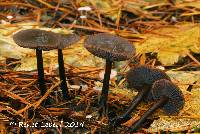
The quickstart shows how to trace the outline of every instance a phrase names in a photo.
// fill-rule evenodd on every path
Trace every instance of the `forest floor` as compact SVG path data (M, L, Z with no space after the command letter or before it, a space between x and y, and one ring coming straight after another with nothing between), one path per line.
M110 133L125 134L129 128L153 103L142 103L133 114L130 120L114 129L109 127L108 118L103 118L99 117L98 108L98 100L100 96L102 86L105 61L104 60L94 56L83 47L83 42L86 36L100 32L116 34L132 42L136 49L136 55L128 61L115 62L112 69L113 76L110 81L110 88L108 99L109 112L108 117L111 119L121 115L128 107L131 101L137 93L127 88L125 77L126 72L132 67L138 64L144 64L164 70L172 80L182 91L185 99L185 105L178 115L174 116L168 116L161 110L158 111L149 118L138 132L144 133L167 132L200 133L200 36L200 0L120 0L116 1L112 0L62 0L58 1L42 0L1 0L0 5L0 113L0 131L2 134L7 133L77 133ZM71 33L75 33L81 36L80 41L69 47L63 50L67 81L70 93L74 98L67 101L63 100L60 85L56 50L46 51L43 52L45 79L48 90L44 96L40 96L37 80L37 65L35 51L17 46L12 39L13 34L21 30L35 28L66 34ZM52 99L52 104L44 107L43 103L47 97ZM90 7L88 11L80 11L80 7ZM80 16L86 16L82 19Z

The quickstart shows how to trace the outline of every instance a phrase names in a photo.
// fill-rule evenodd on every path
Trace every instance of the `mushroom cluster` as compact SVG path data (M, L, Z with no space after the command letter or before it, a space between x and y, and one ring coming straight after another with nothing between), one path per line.
M184 98L182 93L180 89L174 84L170 81L165 79L161 79L153 83L151 91L152 96L153 94L153 99L156 103L146 111L138 121L134 123L131 129L132 132L138 130L141 126L141 125L147 118L149 116L155 111L159 108L160 108L168 115L173 115L178 114L181 109L183 108L184 104Z
M134 131L140 128L142 123L146 120L146 118L152 114L156 109L161 108L169 115L177 114L183 107L184 103L184 98L182 92L176 85L175 86L167 75L167 74L160 70L146 65L136 65L127 72L126 77L128 87L138 92L137 96L133 99L131 104L127 111L123 115L112 120L110 122L113 127L119 125L127 120L129 116L135 109L141 101L149 102L150 101L155 103L151 108L150 107L139 120L135 122L131 128L131 131ZM15 43L22 47L27 48L36 49L37 62L38 74L38 80L40 92L41 95L44 95L47 89L45 84L43 64L42 51L46 51L54 49L58 49L58 54L59 74L61 82L61 88L63 95L64 100L70 98L69 94L66 80L62 49L71 45L78 41L81 38L77 35L73 34L64 35L42 30L36 29L29 29L27 30L23 30L17 33L13 37ZM101 116L106 116L108 112L108 103L107 105L109 86L110 76L113 62L117 61L121 61L128 60L135 55L135 49L134 45L125 39L121 37L114 35L106 33L100 33L88 36L87 36L84 42L84 46L89 52L98 57L102 58L106 60L105 66L105 70L101 95L99 102L99 112Z
M78 41L80 37L74 34L66 35L57 34L52 32L36 29L29 29L27 30L23 30L17 33L13 37L15 43L22 47L27 48L36 49L37 62L38 74L38 80L40 92L41 96L45 94L47 89L45 84L43 64L42 51L46 51L54 49L58 49L58 54L59 72L61 83L61 88L63 95L63 99L69 99L68 87L67 87L63 57L62 49L69 46L74 43ZM135 53L135 48L130 42L125 39L118 36L106 33L101 33L89 36L85 40L84 47L90 52L95 55L106 60L106 64L104 77L101 97L99 102L100 106L100 111L103 115L107 115L107 101L109 86L110 75L113 61L121 61L130 59Z
M118 125L127 121L129 114L131 114L141 101L146 101L144 102L153 101L152 94L150 91L153 83L158 80L161 79L165 79L170 80L170 79L167 75L167 74L160 70L156 68L153 68L149 66L145 65L137 65L129 70L126 75L126 79L128 84L128 88L135 90L138 92L137 96L133 99L131 105L130 105L128 110L121 116L111 121L111 124L114 126Z
M165 111L166 114L170 115L177 114L183 107L184 103L184 99L183 95L181 91L177 86L173 84L169 77L168 78L167 74L160 70L149 66L143 65L137 65L128 71L126 77L128 83L128 87L137 91L138 95L134 98L129 108L123 115L112 120L110 122L112 126L116 126L127 121L129 118L129 116L138 105L141 101L149 102L150 101L156 102L139 120L135 122L131 128L131 132L137 130L146 119L149 116L153 113L156 109L161 108Z
M39 85L40 93L42 96L46 93L47 89L45 84L44 75L43 63L42 50L45 51L53 50L54 49L58 49L58 55L59 71L61 83L61 89L63 94L63 98L66 99L68 99L69 98L67 85L66 81L64 65L63 58L62 49L71 45L79 40L79 36L78 36L74 34L64 35L58 34L48 31L37 29L26 29L28 30L24 30L20 31L13 35L13 39L17 45L18 44L20 46L25 48L36 49L37 64L38 74L38 81Z

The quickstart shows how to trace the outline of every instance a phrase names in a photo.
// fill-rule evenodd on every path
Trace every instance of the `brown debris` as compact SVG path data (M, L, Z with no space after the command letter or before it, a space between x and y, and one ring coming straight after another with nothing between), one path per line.
M132 42L139 42L147 40L142 34L145 33L151 33L154 29L161 28L165 26L173 26L182 22L186 22L199 23L199 13L200 5L198 0L194 0L191 2L184 0L180 2L169 0L152 2L148 2L144 0L106 0L103 2L96 0L92 3L87 0L63 0L59 1L43 0L1 0L0 5L0 17L1 23L5 23L0 30L6 27L15 28L10 31L3 34L5 37L10 36L23 27L19 25L22 22L37 22L32 25L33 29L43 25L50 28L60 28L73 30L80 35L85 35L97 33L104 33L115 34L127 39ZM70 93L76 95L75 98L69 101L63 101L61 97L62 96L59 87L60 82L56 70L45 67L46 74L45 78L48 90L44 96L40 96L37 83L37 73L34 71L14 71L13 66L19 65L20 61L15 61L8 63L4 61L0 63L0 133L9 133L14 131L20 133L20 128L16 126L10 126L9 122L13 120L16 122L22 121L30 123L43 121L47 123L53 123L61 121L68 122L76 121L77 122L84 122L84 128L58 128L54 129L59 133L63 131L67 133L81 133L83 129L88 133L99 133L102 129L108 131L108 121L106 118L98 119L98 115L94 114L98 109L98 98L99 92L94 90L95 82L102 83L98 76L102 68L92 67L75 67L71 65L65 65L70 73L66 73L66 76L69 77L68 81L72 86L72 83L79 83L76 85L86 84L89 88L83 91L81 89L70 89ZM153 66L161 65L153 54L148 53L137 55L128 61L125 66L121 67L118 73L122 80L118 80L118 75L115 80L111 81L110 87L112 88L109 97L109 103L110 109L114 109L117 114L124 112L134 95L129 92L125 95L117 90L118 88L122 89L126 87L126 82L123 78L128 69L137 63L146 64ZM198 70L200 58L192 52L187 53L188 58L183 59L185 63L180 63L170 66L163 66L170 70L172 69L177 71L184 70L188 71L193 70ZM200 119L199 115L194 114L188 110L191 108L190 107L174 118L195 119ZM81 12L77 9L83 6L90 6L92 10L87 12L86 18L80 18ZM49 132L51 128L43 130L38 130L41 128L32 128L32 130L26 129L27 132L36 134ZM51 106L46 108L41 105L48 96L55 102ZM140 116L136 115L123 125L129 128ZM160 32L153 33L163 37L174 38L173 35L167 35ZM180 132L184 130L191 132L192 127L186 128L172 128ZM192 93L185 95L186 101L192 99ZM125 133L124 128L118 127L119 133ZM138 112L141 114L144 108L140 107ZM188 84L186 85L199 86L199 83L195 84ZM8 15L13 15L11 19L7 18ZM91 115L91 118L86 118L87 115ZM4 58L8 61L8 56ZM147 130L140 130L144 132ZM32 56L33 54L28 54Z

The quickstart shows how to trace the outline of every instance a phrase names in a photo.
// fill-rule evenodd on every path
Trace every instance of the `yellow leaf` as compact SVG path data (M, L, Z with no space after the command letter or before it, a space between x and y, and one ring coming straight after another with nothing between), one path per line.
M36 57L25 57L21 59L21 65L16 67L15 68L16 71L28 71L37 70L37 64ZM48 67L49 65L49 60L45 58L43 58L43 61L44 67Z
M195 53L200 53L200 24L187 23L185 24L181 24L173 26L169 26L161 28L154 30L147 34L144 34L145 38L144 40L138 43L136 43L136 47L137 53L149 53L153 52L154 53L158 53L158 58L163 64L167 65L171 65L177 62L179 58L184 57L185 57L189 50Z
M182 2L178 4L177 3L177 7L182 7L183 8L187 7L191 7L200 9L200 1L192 1L194 2L191 1L189 2Z
M120 8L121 5L118 4L117 6L113 4L111 0L90 0L90 1L94 7L96 7L101 13L107 17L108 17L114 21L117 19Z
M157 56L159 61L163 63L165 65L171 65L177 62L178 62L179 56L179 54L177 53L164 51L160 51L162 52L159 52Z
M6 57L12 58L19 59L27 55L25 54L28 53L29 53L33 51L33 50L25 48L20 47L14 44L10 44L4 41L1 41L0 39L0 56L4 57L8 58Z

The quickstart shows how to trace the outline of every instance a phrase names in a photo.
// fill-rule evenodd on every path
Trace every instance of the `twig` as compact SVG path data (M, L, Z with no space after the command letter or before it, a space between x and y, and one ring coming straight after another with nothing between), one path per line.
M60 7L58 8L57 6L53 6L50 4L42 0L36 0L39 2L43 4L49 8L53 9L57 9L64 12L68 12L68 13L72 14L71 11L65 8Z
M30 105L30 103L28 102L23 98L11 92L4 89L1 89L1 92L2 90L5 94L6 95L16 100L17 99L21 101L22 103Z
M38 100L38 101L34 103L34 109L38 109L36 108L41 104L43 100L45 100L52 91L53 89L60 85L61 81L58 82L49 89L47 91L42 97L42 98Z
M75 28L85 29L88 30L100 32L108 32L106 33L110 32L112 32L106 29L101 29L103 28L100 29L91 27L78 25L74 24L63 24L63 26Z
M98 126L94 126L96 127L91 131L91 134L95 134L96 130L97 130ZM102 124L102 121L103 123L106 118L107 117L103 117L99 123L98 121L98 125Z
M200 66L200 62L188 52L187 51L187 55L195 62Z
M11 2L13 3L5 2L0 2L0 5L3 6L10 6L8 5L14 6L18 5L19 6L24 6L32 8L38 9L38 7L28 4L23 3Z

